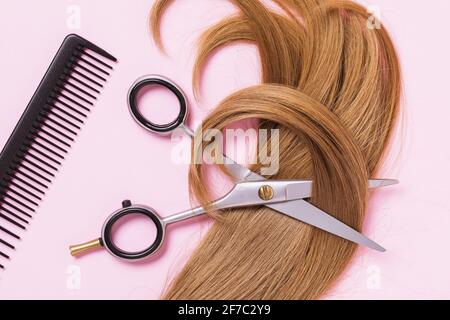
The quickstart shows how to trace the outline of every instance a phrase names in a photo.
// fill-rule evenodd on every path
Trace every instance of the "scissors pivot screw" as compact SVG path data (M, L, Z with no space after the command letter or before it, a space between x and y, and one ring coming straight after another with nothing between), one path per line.
M268 185L265 185L259 188L258 194L261 199L267 201L271 200L274 196L274 191L272 187Z

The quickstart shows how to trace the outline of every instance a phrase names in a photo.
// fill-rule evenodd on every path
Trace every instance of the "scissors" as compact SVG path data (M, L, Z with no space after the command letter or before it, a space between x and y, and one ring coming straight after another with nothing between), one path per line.
M232 208L254 206L265 206L278 212L352 242L382 252L386 251L383 247L352 228L306 201L311 196L313 181L309 180L268 180L262 176L235 162L224 155L224 161L227 169L237 182L230 192L213 202L210 206L216 210ZM92 241L70 247L71 255L77 256L96 248L102 247L115 257L127 260L139 260L150 256L160 249L164 242L167 226L171 224L199 216L206 213L206 209L201 206L168 216L162 218L153 208L143 205L134 205L128 200L122 201L122 207L110 215L106 220L101 231L101 236ZM188 112L187 100L182 90L173 81L160 75L149 75L138 79L132 86L128 94L128 104L130 112L137 123L150 132L161 135L167 135L177 129L182 129L189 137L194 138L194 133L185 123ZM156 227L156 236L153 242L144 250L134 251L123 250L113 242L112 232L114 225L123 218L132 214L141 215L149 219ZM160 124L152 122L141 113L138 107L137 100L138 93L144 88L155 85L162 86L168 89L177 97L179 104L179 113L173 121L165 124ZM370 179L368 185L370 189L397 184L398 180L388 179Z

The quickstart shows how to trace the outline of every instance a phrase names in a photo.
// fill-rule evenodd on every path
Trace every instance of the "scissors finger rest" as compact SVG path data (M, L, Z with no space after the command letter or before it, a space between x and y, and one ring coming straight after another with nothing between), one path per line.
M171 80L160 75L150 75L137 79L136 81L131 87L128 93L128 105L131 115L140 126L149 131L157 134L166 135L178 128L183 128L187 129L184 124L188 113L187 100L185 95L181 88L180 88ZM179 103L179 111L177 116L169 123L156 123L147 118L140 110L138 103L138 97L140 92L144 89L151 87L152 86L161 86L167 89L175 95ZM186 131L191 135L190 129Z
M101 237L92 241L78 245L70 246L71 255L76 256L96 248L105 248L109 253L118 258L129 260L139 260L152 254L159 249L163 242L165 233L165 223L152 208L140 205L133 206L129 200L125 200L122 204L122 208L114 212L106 219L101 232ZM113 237L113 228L121 219L130 215L142 215L151 220L156 229L156 235L153 242L146 248L142 250L132 252L123 249L114 242Z

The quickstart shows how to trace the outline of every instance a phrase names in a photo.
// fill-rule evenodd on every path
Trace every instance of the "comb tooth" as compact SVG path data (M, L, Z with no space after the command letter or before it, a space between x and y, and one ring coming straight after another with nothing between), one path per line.
M74 84L69 81L67 80L69 79L64 79L66 80L60 80L60 81L62 84L63 85L72 87L85 95L95 100L98 98L85 90Z
M82 38L72 34L66 38L45 74L13 133L7 143L5 154L1 153L0 184L0 269L4 269L4 258L9 259L16 246L15 239L21 240L21 230L25 230L32 221L32 213L36 211L68 151L82 127L81 125L88 116L104 85L113 69L111 60L116 61L114 57L102 49Z
M35 209L27 205L21 201L17 199L11 195L7 193L2 191L3 192L0 192L4 197L3 200L4 203L12 207L12 204L8 201L5 198L5 197L11 200L17 204L23 207L32 212L35 212ZM15 207L12 208L16 209Z
M35 136L35 137L40 139L47 143L53 147L65 153L67 153L67 150L64 149L58 145L39 134L40 132L44 133L53 138L51 134L48 134L45 130L41 128L39 131L33 129L29 132ZM48 148L48 152L49 151L52 149ZM54 140L58 140L57 138ZM37 143L37 141L34 142ZM70 145L69 146L70 148Z
M12 219L8 217L1 213L0 214L0 218L1 218L18 227L23 230L26 230L25 226L24 226Z
M10 179L13 178L15 179L26 185L35 191L41 194L41 195L45 195L45 192L41 190L33 185L29 183L20 177L16 176L13 172L8 172L6 173L12 178L5 178L3 179L8 182L9 180L11 183L12 179Z
M79 61L81 61L91 67L104 74L108 76L110 76L110 73L103 69L97 66L83 58L81 55L78 55L74 60L78 62Z
M9 248L14 250L15 248L14 246L4 240L0 238L0 243L8 247Z
M66 84L66 86L62 85L58 85L59 92L63 92L61 91L63 90L69 93L79 99L88 104L93 106L94 104L90 101L73 91L73 90L68 89Z
M81 65L75 61L73 63L74 66L79 68L93 76L102 81L106 82L107 80L107 79L97 74L91 70L87 68L82 65Z
M48 186L47 186L41 182L36 179L32 177L28 174L22 171L19 167L11 165L9 168L14 171L22 175L28 179L32 181L37 184L46 189L48 189Z
M44 145L38 141L34 140L33 143L44 149L49 152L61 159L64 159L64 156L61 155ZM45 154L44 152L43 154Z
M81 54L82 54L86 56L100 64L112 70L113 70L113 67L109 65L101 60L95 57L89 53L85 51L81 52L77 51L74 53L81 56Z
M96 85L102 88L103 88L103 85L97 81L93 79L81 72L75 69L75 65L70 63L67 66L70 71L78 75Z
M55 94L55 101L61 104L79 115L83 116L85 119L87 116L87 115L78 110L66 103L60 99L58 97L55 93L52 94ZM88 110L89 112L89 109Z
M64 125L55 120L48 115L50 114L40 113L41 117L43 117L43 119L53 123L53 124L57 125L61 128L74 135L78 135L77 132L76 132Z
M58 165L59 165L63 164L57 160L54 159L47 154L36 148L30 143L28 142L24 142L24 144L27 148L32 150L42 156L54 163ZM36 143L36 145L39 145L39 142L35 141L32 140L32 143ZM43 147L44 146L39 146L46 150L50 152L52 152ZM65 158L61 156L60 156L58 157L62 157L63 160ZM58 156L57 153L56 156Z
M0 209L4 212L10 215L23 222L27 224L29 224L29 222L25 219L14 213L8 209L3 207L0 204ZM32 218L32 216L30 215L27 216L30 218Z
M19 240L21 239L18 235L1 226L0 225L0 230L9 235Z
M25 196L24 195L9 187L6 187L7 191L12 193L16 195L21 197L23 199L36 206L40 205L39 204ZM1 205L0 207L1 209Z
M73 80L78 83L89 89L94 92L98 94L100 94L100 91L96 89L88 84L75 77L66 74L62 77L68 81L68 79Z
M117 60L116 58L104 50L90 42L86 41L85 40L85 44L82 44L78 45L78 49L84 51L82 52L87 52L85 51L90 50L101 56L110 60L114 62L118 61Z
M55 176L55 174L51 172L39 165L35 163L29 159L25 156L21 155L19 155L20 160L25 161L32 165L32 166L53 177ZM21 161L13 160L13 162L19 165L23 164L20 162Z
M1 256L7 259L10 259L10 257L4 253L0 251L0 256Z
M60 90L55 90L55 92L58 96L62 97L67 100L81 108L87 111L89 111L91 110L87 107L76 101L65 94Z
M0 184L7 188L8 185L11 185L17 188L31 196L40 201L43 199L25 188L18 184L14 181L11 179L7 180L7 178L2 179L5 181L6 182L4 182L0 182ZM9 184L4 183L7 182Z
M42 133L49 137L66 146L66 147L70 147L70 144L58 137L41 126L35 125L33 125L36 130L36 132L35 132L39 138L43 139L43 136L39 133ZM66 153L68 151L61 147L58 148L58 149ZM49 144L50 140L49 140L45 142L48 142ZM57 146L56 144L52 146Z
M40 178L50 183L51 183L51 180L48 178L44 176L28 166L28 165L22 162L17 161L13 161L13 163L15 163L17 168L24 168L31 173Z
M58 168L57 168L45 161L38 157L32 153L31 152L27 152L27 150L22 147L21 146L20 151L22 153L27 155L27 156L32 158L36 160L45 165L51 169L55 171L58 171Z
M59 111L65 115L78 122L79 123L83 124L84 122L84 121L74 116L74 115L59 107L54 104L50 104L46 107L49 112L53 111L50 109L55 109ZM82 128L74 124L75 128L76 127L80 129ZM52 113L56 116L58 114L56 113ZM63 118L58 115L61 119L65 119Z
M41 116L37 118L37 122L45 126L53 131L58 134L67 139L71 141L74 141L74 139L51 125L46 122L44 117L43 119ZM66 144L69 148L71 146L67 144Z
M3 203L7 205L18 212L19 213L20 213L28 217L31 217L30 214L19 208L13 204L12 204L8 201L4 199L3 198Z
M69 120L67 119L66 119L57 113L53 111L51 107L49 106L45 106L44 110L42 112L55 117L76 129L80 130L82 128ZM51 119L50 117L47 118ZM55 108L56 110L56 107Z

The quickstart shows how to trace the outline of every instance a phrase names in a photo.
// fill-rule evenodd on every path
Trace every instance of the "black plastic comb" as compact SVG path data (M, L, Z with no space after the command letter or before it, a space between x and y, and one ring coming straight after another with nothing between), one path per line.
M108 61L117 62L116 58L92 43L75 34L71 34L66 37L40 83L37 89L0 155L0 269L4 268L1 259L10 259L8 251L16 249L12 243L20 239L19 232L24 230L38 206L69 149L89 112L112 68Z

